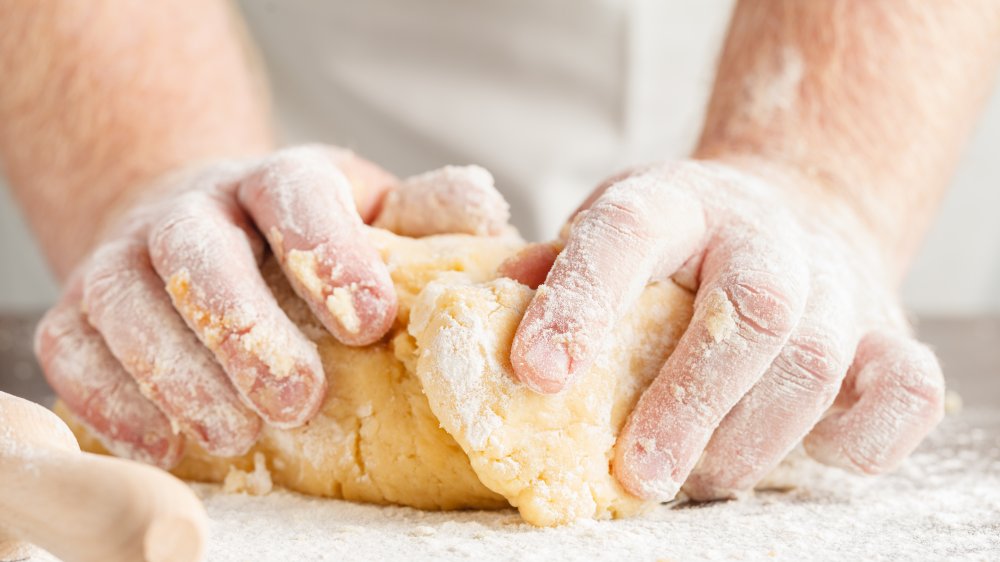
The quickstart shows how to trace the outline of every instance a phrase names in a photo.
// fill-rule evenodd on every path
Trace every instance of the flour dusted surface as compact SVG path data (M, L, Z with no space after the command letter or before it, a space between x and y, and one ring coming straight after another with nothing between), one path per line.
M277 491L263 497L223 494L215 486L197 485L212 520L207 561L226 562L252 559L273 561L408 560L454 559L483 561L504 560L748 560L1000 560L1000 412L979 410L948 418L896 473L877 478L857 477L807 464L791 470L791 479L811 479L808 485L788 492L761 492L746 500L669 509L661 506L638 518L609 521L581 521L569 526L547 529L525 525L515 511L423 512L407 508L383 507L312 498Z

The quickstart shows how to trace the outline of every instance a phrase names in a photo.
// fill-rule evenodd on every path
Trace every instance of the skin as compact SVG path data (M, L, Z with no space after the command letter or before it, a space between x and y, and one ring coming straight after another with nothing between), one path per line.
M348 345L365 345L381 339L396 317L396 299L387 269L364 235L365 224L388 216L386 227L416 235L446 232L499 232L506 227L507 209L486 171L460 168L404 182L351 152L327 146L306 146L274 151L266 91L239 19L227 2L186 2L164 5L107 0L93 3L35 2L7 6L0 20L0 72L6 79L0 95L0 154L4 170L57 275L66 283L65 293L38 325L36 352L48 381L66 404L113 452L167 468L178 462L189 439L219 457L243 454L255 442L263 422L286 428L303 424L316 412L325 393L325 379L316 349L280 309L257 269L267 250L274 253L293 287L333 335ZM456 189L466 197L449 205ZM476 217L468 218L465 207L477 208Z
M743 0L734 14L701 138L692 160L637 168L606 182L586 201L557 244L526 252L505 272L541 287L516 336L511 360L521 381L540 392L557 392L588 366L608 330L649 280L670 277L697 293L695 320L661 374L639 402L618 444L613 470L628 490L642 497L668 499L686 482L688 493L699 500L731 496L750 488L804 435L807 451L824 462L869 473L890 469L910 452L941 416L943 381L934 355L912 339L895 298L896 287L933 211L991 81L1000 47L1000 14L991 0L924 3ZM267 247L279 257L292 283L335 336L351 344L377 340L391 321L394 299L383 267L357 234L392 201L407 201L407 212L388 212L401 231L427 231L426 213L452 197L384 196L406 187L370 163L335 148L309 147L273 152L265 94L237 18L222 1L159 7L106 0L96 3L34 2L8 6L0 26L0 149L3 167L56 272L68 283L65 295L39 327L38 354L49 380L71 408L118 452L166 467L177 461L186 437L219 454L234 454L250 446L262 422L296 426L312 414L323 391L315 356L266 294L255 267ZM350 289L360 324L353 328L325 304L337 289ZM279 342L280 360L260 342ZM451 180L438 193L455 193Z
M898 285L945 188L962 145L989 90L1000 55L1000 7L991 1L917 3L816 0L811 2L741 0L733 15L702 134L692 159L629 171L601 185L562 232L564 245L522 321L513 344L512 363L519 380L541 393L558 392L589 366L609 330L649 280L668 277L697 293L693 322L651 386L640 399L618 441L612 470L627 490L643 498L668 500L682 488L694 499L730 498L752 489L803 437L807 453L825 463L872 475L894 468L942 417L944 382L935 356L912 338L895 296ZM549 251L507 267L537 281Z

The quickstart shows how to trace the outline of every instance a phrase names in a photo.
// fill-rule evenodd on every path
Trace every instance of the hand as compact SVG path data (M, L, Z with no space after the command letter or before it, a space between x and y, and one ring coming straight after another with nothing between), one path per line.
M442 231L492 233L505 227L508 207L493 187L491 175L479 168L447 168L402 182L349 152L325 147L299 147L251 161L217 163L164 178L124 214L94 252L72 276L61 300L41 321L35 347L47 379L71 411L114 453L167 468L181 460L186 436L215 456L243 455L257 439L262 421L280 427L298 427L315 414L324 397L326 381L317 351L280 308L257 269L269 245L293 288L339 342L361 346L381 339L395 319L397 303L389 273L376 250L367 243L364 223L384 214L389 227L417 236ZM465 193L459 204L447 204L447 195L455 190ZM429 209L435 210L436 222L423 219Z
M943 416L943 379L934 354L911 338L878 250L880 242L863 227L850 207L828 191L766 169L690 161L625 174L599 188L564 231L565 245L525 314L513 343L511 360L518 379L540 393L556 393L593 362L607 335L649 280L668 277L696 293L694 318L675 350L637 404L617 441L613 472L628 491L642 498L668 500L682 487L695 499L725 498L753 488L802 438L809 454L825 463L865 473L877 473L895 467ZM510 270L537 281L547 253L538 252Z

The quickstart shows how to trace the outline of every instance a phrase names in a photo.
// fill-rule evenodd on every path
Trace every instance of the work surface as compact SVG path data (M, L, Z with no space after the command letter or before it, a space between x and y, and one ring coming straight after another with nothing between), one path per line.
M761 492L747 500L701 505L681 504L661 507L643 518L624 521L586 522L559 529L536 529L522 523L515 511L492 512L428 513L405 508L381 507L307 498L281 491L259 498L221 493L216 486L194 485L212 519L208 561L289 561L441 558L483 560L621 559L632 560L763 559L941 559L1000 560L1000 318L924 320L919 327L922 340L932 343L942 360L950 389L962 396L963 408L949 416L898 472L877 478L862 478L819 467L802 458L783 469L786 479L800 484L788 492ZM0 390L48 403L53 398L38 373L29 347L35 317L0 316Z

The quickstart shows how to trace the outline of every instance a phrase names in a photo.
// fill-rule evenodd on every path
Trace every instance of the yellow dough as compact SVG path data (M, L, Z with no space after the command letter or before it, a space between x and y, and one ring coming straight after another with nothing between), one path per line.
M514 382L508 358L513 335L534 291L506 278L483 284L461 286L450 282L430 284L414 307L409 328L420 351L415 370L435 415L466 452L479 479L518 508L525 520L537 525L557 525L581 518L605 518L631 515L648 506L624 491L609 471L616 436L642 390L650 384L691 318L691 294L668 281L648 286L630 315L614 329L608 349L588 372L559 395L539 395Z
M691 318L692 296L669 281L649 285L632 311L610 336L609 346L590 370L561 394L543 397L523 388L514 382L508 358L512 336L534 291L509 279L496 279L496 267L524 245L517 239L447 235L410 239L372 228L370 234L388 265L399 296L400 309L396 325L380 343L358 349L336 343L288 287L274 262L265 266L265 275L281 306L317 346L329 381L329 393L317 417L298 429L265 428L259 443L244 457L229 459L211 457L192 444L174 474L187 479L223 482L231 470L254 471L254 456L265 461L273 483L303 493L365 502L403 504L423 509L498 508L513 504L532 525L558 525L582 518L622 517L639 512L648 505L624 492L609 472L614 440L640 392L649 384ZM68 420L86 450L103 451L99 443L78 423Z

